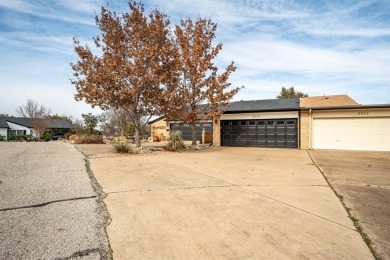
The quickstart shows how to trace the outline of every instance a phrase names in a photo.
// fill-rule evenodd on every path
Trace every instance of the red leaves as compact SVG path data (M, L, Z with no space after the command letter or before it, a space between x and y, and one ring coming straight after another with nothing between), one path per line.
M177 109L169 108L168 118L181 120L185 123L193 124L212 115L221 113L221 108L227 105L229 100L238 92L240 88L228 89L231 85L228 81L230 75L236 68L232 62L222 74L218 75L218 68L214 65L213 60L222 48L222 44L212 45L217 25L210 20L200 18L194 22L190 19L184 20L177 26L175 32L176 48L178 49L177 76L176 90L181 95L174 98L180 99L172 102Z
M102 56L94 56L88 46L82 46L78 40L74 38L75 51L79 57L77 63L71 65L74 72L71 82L76 88L77 92L75 99L84 101L92 106L98 106L105 110L111 107L124 109L131 112L135 121L133 125L138 125L141 117L149 115L166 115L168 119L179 119L192 124L207 114L220 113L221 106L225 106L229 100L238 92L239 88L230 89L229 76L236 68L232 62L222 74L218 74L218 68L214 65L213 60L222 48L222 43L213 46L212 42L214 38L217 25L210 20L200 19L193 21L189 19L181 21L180 25L176 26L173 37L170 27L170 22L167 15L156 9L145 15L143 3L129 0L129 13L118 14L102 7L100 17L96 16L96 23L102 33L93 39L96 47L101 50ZM206 109L205 103L209 104Z

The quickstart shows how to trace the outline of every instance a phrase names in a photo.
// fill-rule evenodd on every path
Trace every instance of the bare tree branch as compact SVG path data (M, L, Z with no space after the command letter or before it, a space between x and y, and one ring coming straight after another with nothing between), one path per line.
M32 127L36 137L40 139L43 133L49 128L50 118L49 116L51 112L51 109L46 107L42 105L39 105L38 102L28 99L30 100L27 100L26 104L17 108L16 111L19 116L26 118L28 118Z

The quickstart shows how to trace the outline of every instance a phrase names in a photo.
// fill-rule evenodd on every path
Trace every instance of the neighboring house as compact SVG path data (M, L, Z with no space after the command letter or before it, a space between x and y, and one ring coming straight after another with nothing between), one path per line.
M2 118L0 118L0 135L1 135L5 137L7 137L7 133L9 128L8 123Z
M16 135L31 135L29 134L35 135L29 118L11 117L2 117L0 120L0 134L4 135L8 141L9 136ZM65 133L70 131L73 127L72 123L68 120L50 119L47 131L51 133Z

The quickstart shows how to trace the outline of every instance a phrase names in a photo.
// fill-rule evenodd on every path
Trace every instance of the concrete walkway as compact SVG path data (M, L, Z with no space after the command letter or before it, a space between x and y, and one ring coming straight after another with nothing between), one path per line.
M0 142L0 259L106 259L108 255L108 243L104 229L104 217L98 195L94 190L87 171L83 155L76 150L73 145L61 142L37 143L8 143Z
M355 230L343 207L305 151L284 149L230 148L209 149L202 151L175 153L164 153L157 155L131 155L107 158L96 156L90 157L91 169L107 196L104 201L113 220L108 227L108 232L115 259L216 259L220 258L261 259L274 258L365 259L373 259L372 255L359 234Z

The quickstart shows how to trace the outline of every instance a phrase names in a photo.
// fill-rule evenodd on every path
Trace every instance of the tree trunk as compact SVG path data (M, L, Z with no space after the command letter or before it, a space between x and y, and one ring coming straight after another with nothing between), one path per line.
M192 145L196 145L196 123L193 123L192 126Z
M138 128L136 126L135 131L135 138L136 148L137 148L141 147L140 132Z

